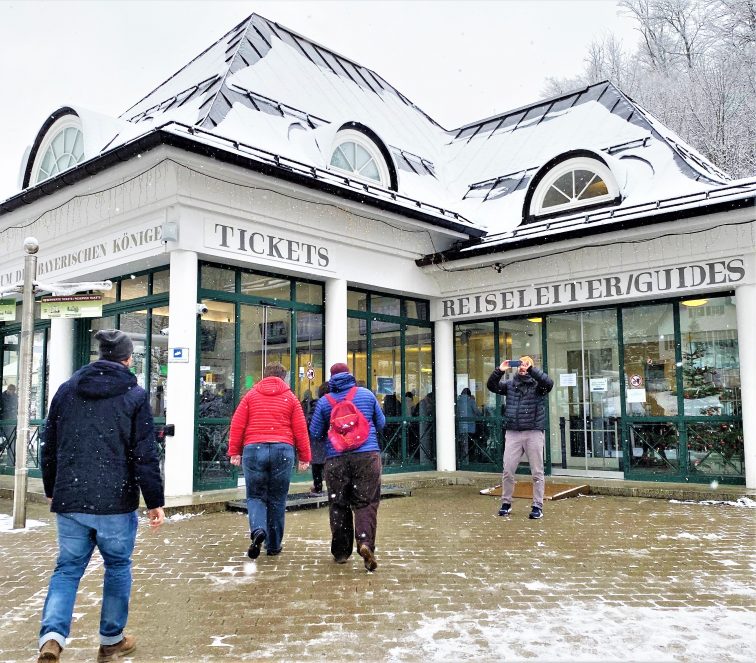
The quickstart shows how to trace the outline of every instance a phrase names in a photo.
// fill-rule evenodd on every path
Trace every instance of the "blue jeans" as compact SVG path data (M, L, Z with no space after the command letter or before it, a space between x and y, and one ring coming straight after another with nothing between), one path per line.
M286 500L295 457L294 447L286 443L255 443L244 446L242 462L246 487L246 494L250 532L260 529L266 533L266 549L269 554L276 554L281 551L284 529Z
M100 644L111 645L121 641L128 616L130 594L132 581L131 568L131 557L135 544L137 525L136 511L127 514L104 515L73 513L57 514L57 523L59 552L55 569L51 578L42 616L39 643L40 648L47 640L56 640L63 648L69 634L77 590L95 547L99 549L105 565L103 596L100 618Z

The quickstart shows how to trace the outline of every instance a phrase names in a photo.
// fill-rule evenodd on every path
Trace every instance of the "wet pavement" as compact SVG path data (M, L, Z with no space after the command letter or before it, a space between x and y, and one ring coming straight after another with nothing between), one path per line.
M244 660L297 661L514 661L747 661L756 660L756 554L756 509L741 505L689 503L635 497L587 496L546 503L542 521L528 521L529 501L516 499L511 517L496 517L497 498L478 495L479 486L416 487L410 496L384 500L380 506L376 573L368 573L357 555L344 565L334 564L330 555L327 509L289 511L282 555L250 561L245 555L248 544L246 514L231 512L176 514L156 533L141 525L134 560L134 587L128 632L135 634L139 644L131 662ZM0 658L2 662L35 660L39 617L56 554L55 527L45 504L29 503L26 531L0 531ZM97 553L81 584L70 641L62 661L93 661L96 657L102 565ZM11 514L12 501L1 499L0 514Z

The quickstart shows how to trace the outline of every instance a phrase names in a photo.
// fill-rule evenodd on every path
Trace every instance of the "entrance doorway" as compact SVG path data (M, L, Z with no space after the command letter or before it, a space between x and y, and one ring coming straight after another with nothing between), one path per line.
M598 475L622 472L622 452L620 418L620 402L619 361L617 331L617 314L615 310L596 310L586 312L566 313L549 316L547 320L547 354L549 362L549 373L556 383L549 400L551 461L553 474L569 474Z

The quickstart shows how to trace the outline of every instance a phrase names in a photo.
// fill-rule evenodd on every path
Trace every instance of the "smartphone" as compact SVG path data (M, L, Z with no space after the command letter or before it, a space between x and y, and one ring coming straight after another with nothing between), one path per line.
M508 366L512 368L513 368L521 366L522 362L521 360L509 360L508 362Z

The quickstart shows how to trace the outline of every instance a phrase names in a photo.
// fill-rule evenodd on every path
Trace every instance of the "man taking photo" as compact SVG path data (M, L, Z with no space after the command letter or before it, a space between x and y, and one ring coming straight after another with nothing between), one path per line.
M543 515L544 481L544 450L547 404L546 395L553 389L553 380L535 365L531 356L523 356L518 360L503 361L492 373L487 382L489 391L506 396L504 418L505 440L502 481L502 501L498 516L510 515L517 467L523 453L527 456L533 483L533 503L529 519L540 519ZM505 371L515 367L517 371L512 379L504 379Z

